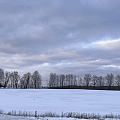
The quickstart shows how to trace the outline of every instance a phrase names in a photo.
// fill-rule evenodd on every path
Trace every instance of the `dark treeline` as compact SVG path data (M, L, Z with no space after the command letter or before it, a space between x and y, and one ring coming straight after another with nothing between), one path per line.
M88 74L85 74L84 77L80 77L72 74L64 74L58 75L55 73L51 73L50 76L49 85L47 85L51 88L58 88L63 89L61 88L68 89L68 88L75 89L94 89L109 90L109 89L113 90L111 89L116 90L120 90L120 75L114 75L111 73L112 74L108 74L105 76L100 76Z
M120 75L107 74L106 76L100 76L88 74L86 74L82 77L71 74L59 74L59 75L55 73L50 73L49 79L45 86L47 86L48 87L44 87L42 84L42 78L39 72L37 71L36 70L33 74L29 73L24 74L20 76L18 72L17 71L11 72L4 72L4 70L2 69L0 69L0 87L8 88L23 89L33 89L48 88L65 89L71 88L76 89L105 89L103 90L109 89L120 90Z

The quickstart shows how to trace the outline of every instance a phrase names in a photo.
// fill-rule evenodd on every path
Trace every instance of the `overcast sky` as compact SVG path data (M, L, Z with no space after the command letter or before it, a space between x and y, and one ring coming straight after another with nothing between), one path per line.
M45 75L51 72L64 73L69 73L82 74L86 73L105 74L111 72L116 73L120 73L120 0L0 0L0 64L1 68L11 71L12 70L17 70L21 73L32 72L37 69L41 74Z

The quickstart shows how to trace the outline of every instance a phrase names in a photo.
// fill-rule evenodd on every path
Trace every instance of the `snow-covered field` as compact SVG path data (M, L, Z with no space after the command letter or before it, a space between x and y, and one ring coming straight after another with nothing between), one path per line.
M31 117L27 117L13 116L9 116L5 115L7 116L3 115L0 115L0 120L79 120L79 119L73 118L46 118L48 117L44 118L39 118ZM85 120L83 119L81 119L81 120Z
M71 112L90 113L97 113L101 114L112 113L117 114L115 113L120 113L120 92L118 91L109 91L89 90L82 90L74 89L76 90L70 89L65 90L45 89L36 90L32 89L23 90L11 89L0 89L0 110L4 110L2 111L7 112L14 110L19 111L23 111L32 112L37 111L40 113L51 112L59 114L59 113L64 112Z

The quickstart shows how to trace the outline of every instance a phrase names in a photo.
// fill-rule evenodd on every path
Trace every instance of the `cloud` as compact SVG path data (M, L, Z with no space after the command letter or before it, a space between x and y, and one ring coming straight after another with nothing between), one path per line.
M120 66L112 65L106 65L101 67L106 68L115 68L120 69Z
M120 47L119 48L120 43L120 39L116 39L118 40L113 40L101 41L92 43L93 46L98 47L102 49L113 50L117 50L118 51Z
M85 0L75 0L77 1L69 0L41 0L37 1L31 0L15 0L8 1L0 0L0 53L1 57L0 61L0 65L7 70L11 70L16 69L23 72L30 71L37 69L41 72L47 71L44 73L51 72L73 72L77 74L82 73L89 72L106 73L110 71L101 69L102 66L113 65L119 66L119 62L120 56L119 52L120 38L120 30L119 32L120 24L119 25L120 18L119 14L120 8L119 6L120 2L119 0L114 1L112 0L91 0L93 1ZM111 67L111 71L118 71L117 67L113 69Z

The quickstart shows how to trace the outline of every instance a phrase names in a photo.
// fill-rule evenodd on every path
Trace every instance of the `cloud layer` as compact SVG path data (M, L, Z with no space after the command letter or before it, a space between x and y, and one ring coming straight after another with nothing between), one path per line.
M91 73L102 74L110 72L120 72L120 53L119 55L120 45L120 6L119 8L120 0L91 0L93 1L85 0L49 0L41 0L37 1L33 0L0 0L0 66L7 70L18 70L22 73L29 71L39 70L44 75L51 73L49 72L65 73L69 73L82 74L90 72Z

